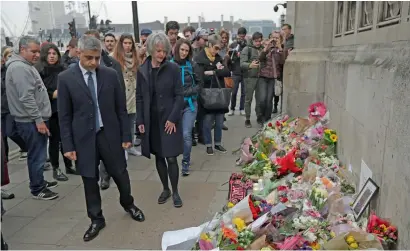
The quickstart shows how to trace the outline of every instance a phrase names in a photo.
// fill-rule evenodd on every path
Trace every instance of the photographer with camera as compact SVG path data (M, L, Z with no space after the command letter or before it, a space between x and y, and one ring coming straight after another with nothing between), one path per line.
M254 94L257 88L259 80L260 74L260 55L263 49L262 42L263 38L263 34L259 32L255 32L252 36L252 39L246 47L245 47L240 55L240 66L243 71L245 86L245 114L246 118L245 125L248 129L252 127L250 120L251 112L251 106ZM255 111L257 116L257 122L261 127L264 122L259 108L260 100L257 92L255 97L256 101Z
M234 82L234 86L232 91L230 113L227 115L232 116L235 114L237 94L240 86L241 90L240 105L239 104L240 115L245 115L244 109L245 97L245 91L243 77L243 72L240 66L240 55L242 51L247 45L246 37L247 31L244 27L239 27L237 34L237 39L229 47L229 57L230 55L232 65L231 66L232 78Z
M276 81L281 81L281 73L283 68L284 60L284 54L282 46L283 40L279 32L273 32L271 38L264 41L264 48L261 53L259 59L261 63L260 77L256 92L256 96L259 97L259 104L261 115L262 122L266 122L271 119L272 109L273 107L273 113L278 113L278 108L279 96L275 96L275 87Z

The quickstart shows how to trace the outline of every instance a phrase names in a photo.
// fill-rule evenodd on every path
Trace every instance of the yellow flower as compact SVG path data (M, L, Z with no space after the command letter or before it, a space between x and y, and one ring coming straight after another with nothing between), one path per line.
M227 208L231 208L235 206L232 202L228 202L227 206L229 207Z
M313 250L319 250L321 247L319 243L317 242L314 242L311 244L310 245Z
M352 243L348 246L353 249L358 249L358 244L355 242Z
M333 232L330 232L330 234L331 238L335 238L336 236L335 232L331 231Z
M346 242L349 244L356 242L356 241L353 236L349 236L346 238Z
M329 129L327 129L323 131L327 134L331 134L332 131Z
M200 235L200 239L207 241L211 240L210 239L209 236L205 233L203 233Z
M284 127L288 126L287 125L287 122L283 122L282 125Z
M330 138L332 142L337 142L338 138L339 137L335 134L330 135Z
M380 229L384 232L386 232L387 228L383 223L381 226L380 224Z
M267 160L268 159L266 155L267 154L261 153L261 158L265 160Z
M237 217L233 219L232 222L236 227L239 232L240 232L246 228L246 224L245 224L244 220L240 219L242 218Z

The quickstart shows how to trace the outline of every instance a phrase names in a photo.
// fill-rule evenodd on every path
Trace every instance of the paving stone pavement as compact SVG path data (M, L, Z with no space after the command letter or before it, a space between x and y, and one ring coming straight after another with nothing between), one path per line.
M244 125L244 117L237 115L232 117L226 116L229 130L223 132L223 144L229 152L225 154L216 153L212 156L206 156L205 147L201 145L193 147L191 176L185 177L180 177L180 194L185 205L178 209L173 207L171 201L161 205L157 205L157 199L162 189L155 167L154 159L149 160L143 157L130 157L128 161L128 169L130 177L133 195L137 204L144 212L146 216L146 221L142 223L135 222L124 212L119 203L119 195L116 187L113 182L108 190L101 192L103 204L103 212L107 222L107 227L101 231L99 237L88 243L83 242L82 237L90 222L87 216L83 188L80 176L69 175L69 182L59 182L59 186L51 190L58 192L61 197L52 201L39 201L31 198L28 186L29 184L26 163L16 160L9 163L9 168L11 183L6 188L15 194L16 198L3 201L7 213L3 216L2 231L5 239L9 244L9 249L20 250L31 249L35 250L76 249L161 249L162 232L200 225L208 220L226 203L228 184L222 185L228 181L231 172L240 171L235 165L236 156L232 155L231 151L239 147L242 138L253 135L257 130L256 128L246 129ZM52 180L52 171L45 171L45 179Z

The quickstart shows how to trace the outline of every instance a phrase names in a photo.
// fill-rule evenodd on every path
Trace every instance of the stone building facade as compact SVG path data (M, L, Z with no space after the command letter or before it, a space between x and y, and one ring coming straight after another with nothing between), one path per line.
M283 103L285 111L294 116L305 116L307 106L312 102L323 101L327 104L331 118L331 126L339 132L338 153L344 164L352 166L357 183L359 184L362 159L372 171L372 178L380 188L378 195L371 206L380 216L390 218L399 228L399 242L398 249L410 249L410 1L339 1L337 2L287 2L287 23L292 25L295 36L295 49L287 59L284 75L284 94Z

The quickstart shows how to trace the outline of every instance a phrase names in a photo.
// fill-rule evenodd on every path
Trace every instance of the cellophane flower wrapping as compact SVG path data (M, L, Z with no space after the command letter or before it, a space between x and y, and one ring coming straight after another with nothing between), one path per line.
M357 249L362 250L370 249L377 250L384 250L381 244L375 235L367 233L363 231L357 230L353 231L352 231L342 234L339 235L334 238L323 244L323 248L327 250L350 250L352 249L346 241L346 238L350 236L353 237L353 238L358 245Z

